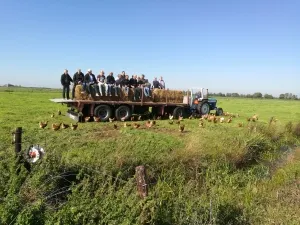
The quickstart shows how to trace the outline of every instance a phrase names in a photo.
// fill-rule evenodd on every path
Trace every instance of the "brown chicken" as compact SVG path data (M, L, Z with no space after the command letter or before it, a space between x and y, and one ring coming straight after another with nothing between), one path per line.
M63 129L69 128L69 125L67 124L62 123L61 126L62 130Z
M114 124L114 129L116 130L118 128L117 124Z
M48 122L48 121L44 122L39 122L39 127L43 129L47 126Z
M135 117L133 116L131 116L131 121L134 121L135 119Z
M59 130L61 125L61 123L59 124L52 124L52 129L55 131Z
M140 124L136 123L134 123L133 126L135 128L139 128L140 126Z
M124 127L127 127L132 125L125 122L124 125Z
M202 120L199 124L199 127L204 127L204 122Z
M150 119L149 121L148 121L145 123L146 127L151 128L152 126Z
M76 124L72 124L71 122L71 128L72 130L76 130L78 126L77 122Z
M179 131L182 132L184 131L185 125L183 124L181 125L179 125Z
M231 123L232 121L232 117L230 117L227 121L227 123Z
M238 123L238 127L243 127L243 123Z
M90 117L89 116L84 118L85 122L89 122L90 121Z
M178 121L174 122L179 125L180 123L179 119Z
M183 119L182 115L181 117L180 115L178 118L179 121L182 121Z
M94 121L96 122L100 122L101 118L96 116L93 116Z

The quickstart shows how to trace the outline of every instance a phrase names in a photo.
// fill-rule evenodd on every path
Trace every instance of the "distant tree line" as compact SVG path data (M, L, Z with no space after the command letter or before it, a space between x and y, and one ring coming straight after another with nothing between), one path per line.
M241 94L234 92L236 93L224 93L218 92L220 93L209 93L210 96L223 97L233 97L250 98L256 98L273 99L278 98L278 97L275 97L271 94L267 94L267 93L263 95L261 92L256 92L252 94ZM298 96L291 93L286 93L284 94L280 94L279 96L279 99L284 99L297 100L299 99Z

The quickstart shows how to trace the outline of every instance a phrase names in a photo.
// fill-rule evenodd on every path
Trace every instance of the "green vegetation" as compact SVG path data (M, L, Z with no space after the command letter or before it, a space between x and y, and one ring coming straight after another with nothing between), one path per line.
M141 128L123 127L123 123L117 122L118 130L113 129L113 123L87 123L79 124L78 130L67 129L55 131L51 130L51 124L59 122L72 123L70 119L56 114L57 110L66 111L66 106L49 102L49 98L57 98L62 95L58 90L18 89L2 88L0 94L0 224L126 224L292 224L300 224L300 162L300 148L294 146L300 142L300 101L265 99L218 98L218 106L223 108L226 113L240 114L230 123L210 123L205 121L203 128L199 127L199 119L184 119L185 132L180 133L177 125L168 124L168 120L157 121L157 125L147 129L141 121ZM39 144L45 148L46 154L44 158L33 165L30 173L21 165L16 163L14 147L11 143L11 132L18 126L23 127L23 152L32 144ZM136 192L135 169L139 165L146 165L149 196L141 200ZM248 123L246 119L255 114L259 115L257 121ZM39 121L50 121L44 130L39 128ZM274 122L268 122L273 115ZM238 123L242 123L243 127L238 127ZM49 117L54 112L55 118Z

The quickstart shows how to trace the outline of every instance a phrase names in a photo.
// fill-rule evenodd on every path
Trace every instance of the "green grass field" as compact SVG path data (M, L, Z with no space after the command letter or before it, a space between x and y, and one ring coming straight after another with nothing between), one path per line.
M300 147L300 101L266 100L234 98L218 98L218 105L226 112L240 115L230 123L212 123L205 121L204 127L199 127L199 119L184 119L185 131L181 133L175 124L171 125L168 120L159 120L154 128L146 128L144 120L140 122L141 128L123 127L123 122L117 122L118 130L114 130L113 123L81 123L75 131L69 129L54 131L50 128L52 123L64 122L70 124L72 120L62 115L57 115L57 110L66 111L66 106L50 102L49 98L61 98L60 90L34 89L14 89L0 88L0 224L145 224L300 224ZM24 128L22 150L27 150L31 144L38 144L45 148L46 153L44 158L33 165L30 173L21 165L16 163L11 134L17 126ZM142 200L137 194L135 176L135 166L145 165L147 174L148 196ZM255 122L248 123L246 119L256 114L260 118ZM39 129L39 122L49 120L48 126L44 129ZM276 118L278 122L268 123L271 116ZM55 117L51 119L50 114L55 112ZM238 127L238 123L242 123L244 127Z

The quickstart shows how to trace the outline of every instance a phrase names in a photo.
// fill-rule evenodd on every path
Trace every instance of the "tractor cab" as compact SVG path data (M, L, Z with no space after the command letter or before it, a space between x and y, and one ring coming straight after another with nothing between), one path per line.
M199 89L191 89L190 91L191 95L190 99L190 107L193 114L198 114L202 115L209 114L211 110L215 110L216 111L216 115L221 115L224 113L223 112L222 108L218 108L217 105L217 99L208 97L208 89L201 88Z

